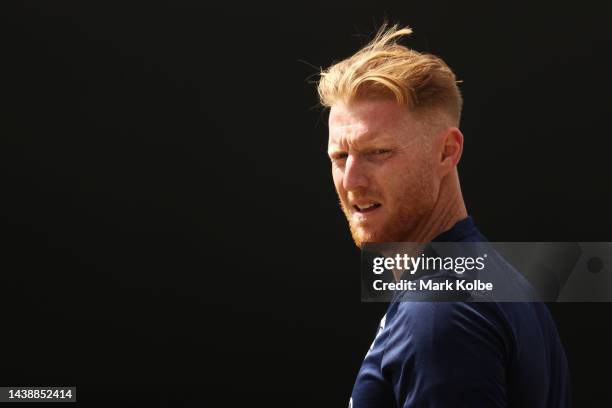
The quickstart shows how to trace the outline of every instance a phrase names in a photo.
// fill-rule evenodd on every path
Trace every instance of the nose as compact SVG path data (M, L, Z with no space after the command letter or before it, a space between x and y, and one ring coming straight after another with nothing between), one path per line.
M368 179L365 167L365 163L354 155L350 154L347 158L345 165L343 177L343 188L347 191L351 191L368 188Z

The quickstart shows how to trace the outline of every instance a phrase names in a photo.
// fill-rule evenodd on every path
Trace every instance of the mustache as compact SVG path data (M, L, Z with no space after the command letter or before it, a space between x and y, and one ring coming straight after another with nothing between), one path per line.
M373 191L367 191L369 192L355 193L348 193L346 196L346 201L348 202L352 202L358 200L366 199L378 202L382 201L380 199L381 195L377 192Z

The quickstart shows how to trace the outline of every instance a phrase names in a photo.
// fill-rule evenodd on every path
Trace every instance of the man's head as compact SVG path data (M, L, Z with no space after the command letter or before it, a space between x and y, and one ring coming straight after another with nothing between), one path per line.
M372 42L351 57L336 64L321 73L318 89L322 105L330 107L328 152L331 159L334 183L354 239L358 247L364 242L402 241L415 237L414 232L424 228L454 197L459 190L456 166L462 151L463 137L458 128L462 101L453 73L442 60L432 55L419 53L397 44L395 39L412 32L408 28L400 30L395 26L388 30L383 26Z

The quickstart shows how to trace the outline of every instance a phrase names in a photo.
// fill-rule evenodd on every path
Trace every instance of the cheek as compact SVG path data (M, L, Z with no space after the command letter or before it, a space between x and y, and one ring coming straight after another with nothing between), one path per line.
M393 169L380 178L380 186L383 193L392 199L392 205L397 206L406 206L408 203L424 199L423 195L426 194L427 186L431 181L427 171L423 168L423 164L417 165L414 162L415 166L398 166Z
M405 191L410 182L411 169L404 166L394 165L396 166L389 166L382 171L378 173L376 179L378 186L388 194L394 194L400 192Z
M332 176L334 185L336 190L339 195L343 195L343 187L342 189L343 181L342 174L340 171L336 170L332 170Z

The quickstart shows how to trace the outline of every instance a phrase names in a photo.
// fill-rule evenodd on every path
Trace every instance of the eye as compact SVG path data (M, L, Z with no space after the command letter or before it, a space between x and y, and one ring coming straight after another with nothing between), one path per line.
M373 154L378 155L387 154L385 153L390 153L391 151L387 149L377 149L373 151Z
M391 150L387 149L375 149L368 152L367 155L368 156L377 158L382 157L391 153Z
M338 162L340 162L344 160L348 157L348 154L344 152L335 152L337 153L333 153L330 157L331 161L335 163Z

